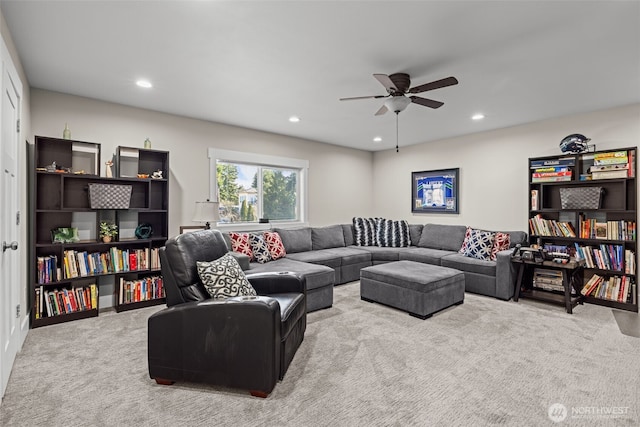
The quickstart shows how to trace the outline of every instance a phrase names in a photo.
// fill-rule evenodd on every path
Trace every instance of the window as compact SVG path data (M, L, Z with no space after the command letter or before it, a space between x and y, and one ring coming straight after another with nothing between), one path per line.
M309 161L302 160L215 149L209 149L211 174L211 200L218 200L220 207L220 224L240 224L258 223L260 218L265 218L272 222L293 222L300 223L305 221L306 191L306 177Z

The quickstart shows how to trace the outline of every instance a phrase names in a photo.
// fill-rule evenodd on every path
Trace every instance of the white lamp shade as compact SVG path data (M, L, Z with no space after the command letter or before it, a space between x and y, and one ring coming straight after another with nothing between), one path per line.
M204 201L206 202L196 202L196 206L194 214L192 221L196 222L207 223L212 222L216 222L220 219L219 210L219 202Z

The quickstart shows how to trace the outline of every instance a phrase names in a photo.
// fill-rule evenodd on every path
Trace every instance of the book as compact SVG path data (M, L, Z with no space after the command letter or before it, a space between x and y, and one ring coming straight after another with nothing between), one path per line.
M568 157L566 158L555 159L539 160L532 160L530 163L530 168L533 169L551 166L575 166L575 159L572 157Z
M538 190L534 189L532 190L531 191L531 210L538 210L539 208L539 194Z
M607 239L607 227L606 223L595 222L595 226L594 231L595 231L594 235L596 239Z
M625 169L616 169L618 170L600 171L596 171L592 172L592 179L596 180L599 179L614 179L627 178L629 172Z

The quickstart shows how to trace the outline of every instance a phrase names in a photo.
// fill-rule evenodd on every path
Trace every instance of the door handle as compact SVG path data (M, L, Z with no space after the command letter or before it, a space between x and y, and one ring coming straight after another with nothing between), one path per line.
M14 241L9 244L8 245L6 241L2 243L2 249L4 253L7 249L16 250L18 249L18 242L16 241Z

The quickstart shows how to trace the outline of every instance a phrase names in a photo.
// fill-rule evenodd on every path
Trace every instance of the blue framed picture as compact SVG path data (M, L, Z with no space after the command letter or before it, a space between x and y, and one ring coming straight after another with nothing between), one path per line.
M446 213L459 214L459 168L454 168L416 172L412 172L412 213Z

